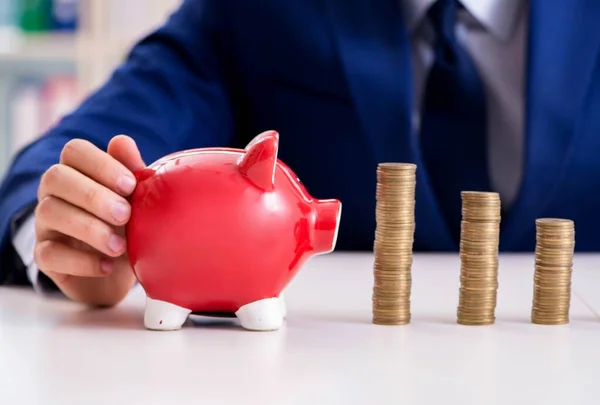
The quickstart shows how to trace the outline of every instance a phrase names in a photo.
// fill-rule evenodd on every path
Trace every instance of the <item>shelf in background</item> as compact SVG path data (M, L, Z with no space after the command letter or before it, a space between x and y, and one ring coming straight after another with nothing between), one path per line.
M53 33L25 34L10 32L0 32L0 62L45 62L72 63L76 61L77 52L76 39L76 35L72 33Z

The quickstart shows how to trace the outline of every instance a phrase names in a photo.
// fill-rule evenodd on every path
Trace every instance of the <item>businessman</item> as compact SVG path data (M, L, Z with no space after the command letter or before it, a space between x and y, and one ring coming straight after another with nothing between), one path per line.
M6 284L31 284L38 292L57 291L76 301L94 305L114 305L126 295L134 280L127 265L123 228L129 217L127 197L136 185L131 172L170 152L188 148L215 146L243 146L258 133L273 128L281 133L280 158L291 166L315 197L335 197L343 200L344 210L337 249L368 250L373 248L376 164L385 161L413 162L418 164L415 250L455 251L460 235L460 190L493 190L502 196L501 250L531 250L535 243L535 218L549 216L567 217L576 221L578 251L599 250L600 216L600 2L589 0L437 0L312 0L298 1L186 0L162 27L139 42L108 82L47 133L16 156L0 189L0 280Z

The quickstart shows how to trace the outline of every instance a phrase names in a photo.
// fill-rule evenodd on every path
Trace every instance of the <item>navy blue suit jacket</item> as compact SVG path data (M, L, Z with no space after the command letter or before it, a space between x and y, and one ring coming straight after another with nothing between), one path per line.
M344 207L337 249L371 249L374 238L376 165L383 161L422 162L416 139L411 136L411 69L409 46L398 0L315 0L293 1L267 0L187 0L165 25L139 43L108 82L51 131L22 151L13 163L0 189L0 247L7 247L10 221L21 209L35 203L41 173L58 160L62 146L73 137L86 138L103 149L115 134L129 134L136 140L147 164L172 151L195 147L231 145L241 147L262 130L275 129L281 133L280 158L291 166L315 197L341 199ZM535 218L549 216L567 217L577 221L577 250L598 250L600 243L600 68L600 2L593 0L531 0L530 5L527 68L524 178L515 205L502 217L501 250L531 250L535 244ZM418 169L415 250L457 250L459 235L450 233L431 188L423 165Z

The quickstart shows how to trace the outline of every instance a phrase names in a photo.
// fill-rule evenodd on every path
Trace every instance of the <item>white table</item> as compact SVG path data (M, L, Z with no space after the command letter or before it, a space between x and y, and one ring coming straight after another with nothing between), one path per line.
M530 324L533 272L533 255L502 255L496 324L483 327L457 325L455 313L458 300L459 260L457 255L416 255L414 265L412 323L405 326L375 326L371 321L372 255L334 253L312 259L287 289L288 318L284 327L276 332L253 332L242 330L235 319L194 318L194 322L175 332L156 332L143 329L144 292L137 288L119 307L102 311L88 311L68 301L41 299L28 290L0 289L0 404L96 405L139 404L211 404L309 404L433 404L437 405L464 404L599 404L600 396L600 255L576 255L570 325L544 326Z

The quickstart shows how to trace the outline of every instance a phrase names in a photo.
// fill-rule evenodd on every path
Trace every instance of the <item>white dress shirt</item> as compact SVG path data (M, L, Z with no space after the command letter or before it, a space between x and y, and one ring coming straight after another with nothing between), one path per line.
M499 193L504 207L508 207L513 203L521 181L523 160L524 90L527 26L527 0L460 0L466 9L457 16L456 32L457 38L472 58L483 81L486 91L488 118L488 130L489 170L493 189ZM405 21L411 36L415 95L413 117L413 126L417 133L419 128L420 106L428 72L434 61L432 46L435 35L426 18L426 12L436 0L401 0Z
M27 275L36 292L42 293L44 292L38 280L39 271L34 261L34 250L36 238L35 233L34 215L31 215L23 221L13 238L13 244L18 255L19 255L27 270Z
M487 95L490 171L492 186L500 194L504 206L509 206L514 200L522 175L524 107L524 81L527 28L527 0L460 0L467 9L458 15L456 27L457 37L474 60L484 83ZM433 62L432 44L435 36L426 19L427 10L437 0L401 0L402 8L411 37L415 94L413 120L415 132L419 130L420 105L428 71ZM36 291L46 293L38 281L39 272L34 262L33 251L35 241L34 222L32 216L25 221L14 235L13 245L27 267L27 274Z

